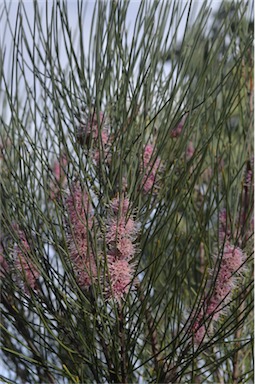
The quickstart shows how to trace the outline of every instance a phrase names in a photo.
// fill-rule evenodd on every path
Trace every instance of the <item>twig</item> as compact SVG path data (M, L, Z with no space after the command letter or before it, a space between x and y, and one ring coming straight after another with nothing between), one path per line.
M238 384L239 380L239 366L240 356L240 352L239 348L238 348L234 355L233 358L233 369L232 380L233 384ZM235 334L235 336L234 336L236 340L239 340L241 336L241 330L240 326L236 329ZM242 299L242 303L239 309L239 313L237 319L237 324L239 321L241 316L240 316L244 309L244 303ZM238 347L240 346L240 341L238 341L237 344Z
M125 341L124 326L123 309L118 307L119 325L119 332L121 347L121 371L122 383L125 384L127 383L126 363L126 356Z
M9 313L15 320L15 326L16 328L24 338L26 341L32 352L34 360L38 361L43 368L44 370L44 374L48 380L48 382L54 384L55 382L54 378L53 377L49 371L47 366L43 360L39 352L35 346L34 345L31 339L31 336L28 331L24 326L24 325L13 308L11 304L8 300L7 297L6 299L2 293L1 298L1 303L5 306Z
M162 365L160 364L159 351L160 350L158 340L158 336L156 328L154 326L154 321L151 314L150 310L147 308L145 308L145 317L147 326L149 333L152 351L153 356L154 360L155 371L157 375L157 376L161 376L160 372L162 369ZM137 290L139 297L141 303L145 302L145 298L142 292L141 291L140 287L138 284L137 289Z
M100 339L100 342L102 346L103 351L106 361L108 368L109 373L111 382L115 382L114 383L118 382L118 377L114 371L114 365L110 357L109 350L108 352L108 347L104 339L101 335L102 326L99 323L97 319L97 314L95 304L95 300L92 293L91 294L91 307L94 317L97 329L99 330L98 334Z

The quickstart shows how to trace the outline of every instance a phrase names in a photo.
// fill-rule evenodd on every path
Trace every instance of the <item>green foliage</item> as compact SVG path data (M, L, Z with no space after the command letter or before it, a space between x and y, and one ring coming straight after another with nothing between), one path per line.
M117 383L179 382L184 383L248 383L252 382L253 276L253 185L246 182L247 174L253 171L253 43L251 1L222 2L217 12L212 13L209 3L203 2L194 19L194 3L174 1L128 2L130 1L88 2L35 2L27 6L25 2L0 4L0 22L4 32L0 45L0 101L2 113L0 125L1 153L1 334L2 358L10 373L1 375L2 382ZM112 198L125 195L130 201L128 214L140 225L133 262L135 269L132 287L120 302L106 299L103 287L110 275L105 260L107 254L106 233ZM218 321L209 326L208 334L200 344L194 343L194 314L202 304L204 296L215 288L216 282L210 283L210 269L217 275L213 254L222 259L223 245L219 239L220 213L225 208L232 243L241 248L246 255L244 272L237 278L231 301ZM96 257L98 276L87 291L78 284L70 258L67 233L69 226L66 198L75 180L82 185L92 206L94 221L88 235L91 251ZM36 290L21 284L22 274L15 265L14 247L22 242L13 228L15 222L23 232L29 245L29 258L40 274ZM93 116L99 123L101 111L105 117L98 127L98 138L84 134L85 120ZM160 162L152 188L144 192L145 177L152 171L159 158ZM144 147L150 143L154 147L149 170L142 166ZM67 161L60 179L55 176L54 165L65 154ZM102 139L105 126L110 138L106 145ZM181 122L183 126L179 134L173 134ZM134 24L128 25L130 14L134 17ZM3 259L8 263L8 271L4 270Z

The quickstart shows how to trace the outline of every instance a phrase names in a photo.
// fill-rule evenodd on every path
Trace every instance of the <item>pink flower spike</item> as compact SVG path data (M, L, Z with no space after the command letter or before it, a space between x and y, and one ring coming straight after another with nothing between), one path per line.
M149 144L145 146L143 154L142 171L145 172L142 183L144 192L147 193L152 190L156 182L156 175L160 168L160 159L158 158L153 162L152 160L153 154L155 150L153 145Z
M199 325L199 324L197 321L194 325L193 329L194 335L194 340L196 344L200 344L203 340L205 337L206 333L206 329L204 325Z
M124 215L126 215L128 212L130 204L129 199L127 198L119 199L121 198L117 197L113 199L112 199L111 203L111 207L114 213L114 214L118 214L118 212L120 212Z
M19 238L18 242L14 246L13 252L15 265L17 270L19 270L23 280L24 280L26 293L28 293L28 285L31 289L36 290L36 281L40 275L36 267L33 263L30 257L31 251L24 232L20 230L18 226L15 223L13 226Z
M226 244L225 244L223 256L222 261L223 267L227 268L230 273L232 274L236 272L240 272L240 269L245 260L245 256L240 248L234 246L228 243Z
M131 240L128 238L124 237L120 239L117 244L117 249L119 253L119 258L122 258L126 260L129 260L133 258L135 253L135 247Z
M131 283L134 270L133 266L129 264L126 260L116 260L108 262L108 271L110 282L109 280L109 285L106 292L108 298L115 299L118 303L123 299L124 295L128 293Z
M129 290L131 282L133 278L134 270L134 263L129 263L134 257L136 250L134 242L137 236L138 230L138 226L132 216L127 217L130 206L130 201L126 198L121 199L118 197L112 200L110 204L111 210L111 214L108 220L105 237L107 248L106 262L108 270L108 276L106 276L106 285L104 289L108 298L112 298L119 302Z
M128 238L133 239L137 232L137 228L135 223L133 219L130 218L126 220L125 216L120 218L114 218L109 221L108 228L106 235L106 237L107 243L116 242L120 241L118 240L124 237Z
M66 208L68 215L67 226L68 224L67 243L69 254L73 267L78 284L87 290L97 276L97 270L94 256L91 251L91 245L89 241L89 231L92 230L92 217L91 206L89 202L88 195L82 190L80 185L77 183L72 186L70 193L66 199Z
M197 316L197 320L193 326L192 330L195 335L195 342L197 343L201 340L201 336L203 333L203 328L201 326L201 322L210 319L210 321L217 321L220 315L226 311L225 307L231 299L233 290L236 286L237 278L233 275L236 273L241 273L244 269L243 264L245 260L245 256L241 249L226 242L216 277L213 282L212 295L204 300L202 309ZM213 277L214 272L212 269L211 273ZM202 329L200 332L199 329Z

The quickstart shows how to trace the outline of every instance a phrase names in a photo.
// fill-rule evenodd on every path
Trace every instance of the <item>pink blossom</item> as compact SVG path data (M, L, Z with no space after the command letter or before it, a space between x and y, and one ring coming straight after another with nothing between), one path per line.
M144 167L147 167L149 164L153 154L154 150L154 146L152 145L146 145L144 149L143 158L143 163Z
M19 228L15 223L13 227L18 237L18 242L15 244L13 249L14 261L16 269L20 271L20 275L26 284L25 289L26 293L29 293L28 287L34 290L36 289L36 281L40 275L36 267L33 263L31 259L31 250L29 245L27 241L25 233L21 230Z
M81 186L77 183L72 186L70 193L66 199L66 207L68 215L68 219L67 224L68 224L67 243L70 257L78 283L81 287L88 288L97 275L97 272L95 260L91 250L91 245L89 239L89 231L91 231L93 222L92 217L91 206L86 192L82 190Z
M105 289L107 296L119 301L123 298L123 295L129 291L134 272L134 262L130 262L134 257L136 250L134 242L137 236L138 230L137 224L132 216L127 217L128 211L130 208L130 201L126 198L120 198L118 197L113 199L110 205L111 209L111 214L108 220L106 233L105 236L107 247L107 258L106 260L109 272L106 278L106 285Z
M226 269L231 275L235 272L239 271L240 273L239 269L243 266L242 265L245 259L245 256L240 248L234 246L229 243L225 243L224 250L221 265L222 269Z
M214 270L211 270L213 288L211 294L203 302L202 308L198 314L192 329L194 334L195 343L201 343L201 338L204 332L203 323L210 319L210 321L215 321L219 319L220 314L224 313L224 307L230 302L233 290L236 286L237 279L233 274L240 273L244 270L243 264L245 260L245 256L241 249L230 244L231 243L226 243L224 247L223 253L218 270L217 269L217 262L215 265L215 270L217 272L216 279L214 276Z
M153 187L155 183L155 175L153 173L149 173L149 175L146 174L143 180L143 188L145 193L147 193L152 190Z
M109 284L106 290L107 297L112 298L119 302L123 299L124 295L127 294L130 288L134 272L134 267L126 260L113 260L110 258L108 258L108 264Z
M158 157L153 163L153 154L155 151L154 146L149 144L145 146L143 154L143 158L142 169L143 173L145 171L142 182L143 184L143 188L144 192L149 193L147 192L151 191L156 182L156 176L160 168L160 160Z
M115 242L124 237L132 239L135 235L137 231L137 228L135 223L133 219L131 218L127 219L124 217L115 217L109 220L108 229L106 235L106 239L108 243Z
M119 253L119 257L124 259L129 260L133 258L135 253L135 245L133 244L131 239L127 237L123 237L119 239L116 245L116 247Z
M112 199L111 203L111 207L115 215L116 214L119 212L120 212L124 215L126 215L128 212L130 204L129 199L125 198L121 199L119 197L115 197L117 198Z
M204 325L199 324L199 323L200 322L196 321L193 327L194 339L194 340L196 344L200 344L203 340L205 337L206 333L206 329Z
M186 156L187 160L190 160L193 156L195 151L194 146L192 141L189 141L188 145L186 149Z
M107 229L105 237L108 245L111 250L114 249L114 252L117 252L120 258L131 259L134 255L135 251L135 247L133 243L137 235L138 231L137 223L134 221L133 216L127 217L128 210L130 205L128 198L123 199L117 198L113 199L110 205L113 213L108 220Z
M101 134L102 144L105 146L107 143L109 139L109 136L107 131L105 130L103 130Z

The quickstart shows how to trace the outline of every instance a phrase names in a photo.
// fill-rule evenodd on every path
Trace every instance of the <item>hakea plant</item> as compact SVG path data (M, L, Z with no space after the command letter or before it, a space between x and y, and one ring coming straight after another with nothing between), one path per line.
M198 4L178 1L78 1L27 3L0 1L0 24L5 32L0 40L0 127L1 219L0 240L1 352L0 382L12 383L93 383L202 383L252 383L253 265L253 150L253 42L251 1L218 2Z

